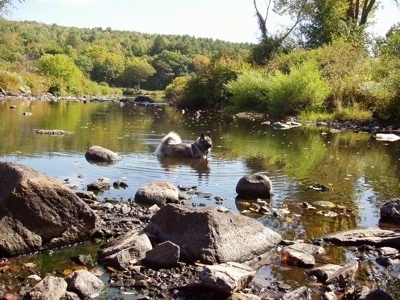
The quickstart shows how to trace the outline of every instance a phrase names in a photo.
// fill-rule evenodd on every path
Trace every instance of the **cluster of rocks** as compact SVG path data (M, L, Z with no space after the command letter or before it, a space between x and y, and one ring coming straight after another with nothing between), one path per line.
M335 299L339 297L367 299L377 291L370 291L356 282L356 276L360 263L350 263L344 266L331 264L317 265L315 259L324 255L324 243L337 244L354 248L361 256L376 257L376 262L385 267L400 263L400 257L396 249L400 242L400 232L372 228L354 230L327 235L313 242L295 241L286 241L277 233L251 218L219 207L193 208L183 203L180 189L167 182L153 182L139 189L133 201L101 202L91 191L75 193L61 183L25 166L7 162L0 162L0 237L0 252L6 256L14 256L76 243L96 237L108 239L99 252L98 263L111 271L109 285L124 290L147 290L150 298L181 298L185 299L214 296L223 299L308 299L317 292L306 285L292 291L289 285L283 282L267 287L259 286L253 281L260 267L268 264L274 259L286 265L304 269L306 277L321 284L318 293L327 299ZM46 295L61 295L57 299L82 299L103 293L106 288L103 282L90 272L81 270L74 272L65 278L47 276L34 286L26 284L15 297L23 296L28 299L49 299ZM251 174L240 179L236 187L237 193L243 197L270 196L273 192L270 179L263 174ZM394 199L383 206L381 210L382 220L395 222L399 221L400 199ZM107 152L100 161L108 161L115 156Z

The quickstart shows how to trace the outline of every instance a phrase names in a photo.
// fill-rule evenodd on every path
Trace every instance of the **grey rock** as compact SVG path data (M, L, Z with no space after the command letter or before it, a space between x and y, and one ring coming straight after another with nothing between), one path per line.
M254 276L256 272L251 268L245 265L233 262L229 262L218 265L205 265L199 273L201 283L213 289L230 294L237 291L241 290L247 286Z
M86 270L79 270L75 271L65 278L68 285L67 290L71 292L76 293L81 299L92 298L98 297L98 296L105 291L106 287L104 283L100 279L90 272ZM51 299L56 299L55 297Z
M6 162L0 162L0 210L0 252L4 255L13 256L36 251L46 247L54 247L67 245L85 240L90 237L100 228L100 220L96 213L67 187L57 180L49 177L27 166Z
M87 190L90 191L99 191L106 190L110 189L110 180L107 178L98 178L96 181L87 185Z
M356 274L358 270L358 262L351 262L342 267L330 275L327 279L325 283L327 285L332 285L330 284L342 286L349 286L354 280Z
M343 231L326 235L322 237L324 241L335 244L351 246L353 245L357 246L366 244L376 246L392 246L397 247L400 243L400 232L396 232L391 230L384 230L377 228L359 228L357 229Z
M307 268L313 267L315 264L315 259L314 255L323 254L324 250L322 247L315 245L299 242L294 244L283 247L281 252L282 260L286 262L287 264L300 267Z
M311 276L316 276L316 277L320 282L325 283L328 278L329 277L334 273L342 267L340 265L332 264L327 264L321 266L306 270L305 269L305 274L310 277Z
M236 186L236 191L239 197L246 198L270 198L273 193L272 183L270 179L266 175L255 173L256 174L247 175L241 178L238 182Z
M140 188L139 188L135 195L135 201L140 204L153 205L155 204L159 206L164 206L168 203L179 203L179 190L176 186L171 183L167 182L152 182Z
M277 245L281 239L281 235L264 226L256 220L233 212L219 212L216 207L206 207L201 209L197 209L185 206L173 204L168 204L160 209L151 219L149 223L144 230L150 237L158 242L170 241L180 247L182 261L194 261L199 260L204 263L220 263L230 261L239 261L249 259L254 257L255 253L260 253L267 249Z
M28 298L32 299L41 300L48 300L59 299L66 293L67 289L67 285L66 281L62 278L53 276L47 276L34 286L28 294Z
M160 268L171 268L177 266L180 256L180 248L176 244L169 242L171 241L167 241L157 245L152 249L146 252L144 260L146 264Z
M99 254L99 262L106 266L111 266L118 269L123 270L127 269L132 263L136 263L138 260L142 259L146 256L146 252L152 249L151 243L147 235L143 233L136 230L133 230L115 239L103 246Z
M122 159L121 158L117 153L103 147L96 145L92 145L94 146L89 147L86 152L85 155L86 160L91 163L100 164L112 164Z

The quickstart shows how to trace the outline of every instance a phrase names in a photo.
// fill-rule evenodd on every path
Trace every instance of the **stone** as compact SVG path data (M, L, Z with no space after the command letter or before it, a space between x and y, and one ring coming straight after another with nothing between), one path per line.
M105 291L106 287L103 281L90 272L86 270L77 270L72 273L64 279L68 285L67 290L76 294L82 299L99 297L98 296ZM57 299L56 297L51 299Z
M92 145L94 146L89 147L86 152L85 155L86 160L91 163L100 164L112 164L122 159L120 157L117 153L103 147L96 145Z
M124 270L128 269L131 264L136 262L146 257L146 252L152 249L152 245L147 235L137 230L131 230L125 234L120 236L108 243L103 246L99 253L99 262L106 266L110 266L116 268L120 270Z
M177 266L180 256L180 250L179 246L169 241L167 241L157 245L152 249L146 252L144 260L145 263L155 267L162 268L171 268Z
M319 246L315 245L308 244L300 242L283 247L281 253L282 261L290 265L307 268L314 267L315 263L315 259L314 255L321 254L325 252L323 248Z
M110 189L110 180L107 178L98 178L96 181L87 185L87 190L90 191L102 191Z
M138 191L136 192L134 200L139 204L152 205L164 206L168 203L179 203L179 190L176 186L171 183L167 182L152 182L138 189Z
M34 286L30 291L28 295L30 299L35 299L48 300L59 299L66 293L67 289L67 282L63 278L52 276L47 276Z
M273 193L272 183L270 179L266 175L255 173L256 174L247 175L241 178L238 182L236 186L236 193L242 198L270 198Z
M358 270L358 262L351 262L342 267L330 275L327 279L325 283L325 285L338 285L342 287L345 286L349 286L354 280L356 274Z
M389 201L382 205L380 209L380 213L381 217L380 222L399 224L400 224L400 198L396 198L398 199L393 199Z
M206 264L220 263L231 261L239 261L253 258L257 253L261 253L268 249L277 245L282 239L281 235L266 227L256 220L233 212L219 212L217 207L207 207L199 209L181 205L173 204L168 204L160 209L150 220L149 224L144 228L144 232L152 239L158 242L162 242L169 241L179 246L181 253L181 260L191 262L198 260Z
M0 162L0 252L6 256L14 256L29 253L43 249L67 245L86 240L100 229L100 219L96 213L70 189L59 181L49 177L27 166L8 162Z
M205 265L199 273L201 283L213 289L229 294L244 289L252 279L256 272L251 268L245 265L233 262L222 263L224 264L214 265Z
M328 278L338 270L342 267L340 265L332 264L327 264L321 266L306 270L305 269L305 273L308 277L313 276L315 276L319 282L325 283Z
M379 246L390 246L397 247L400 243L400 232L396 232L391 230L383 230L378 228L368 227L366 228L361 228L344 231L339 232L325 235L321 238L326 242L340 245L353 246L368 245Z

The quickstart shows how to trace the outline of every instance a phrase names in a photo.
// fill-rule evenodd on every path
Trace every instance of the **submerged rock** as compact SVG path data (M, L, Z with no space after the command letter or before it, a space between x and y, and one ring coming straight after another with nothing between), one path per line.
M116 153L110 150L100 146L94 145L90 147L86 150L85 156L86 160L91 163L98 164L112 164L120 160L121 160L120 156Z

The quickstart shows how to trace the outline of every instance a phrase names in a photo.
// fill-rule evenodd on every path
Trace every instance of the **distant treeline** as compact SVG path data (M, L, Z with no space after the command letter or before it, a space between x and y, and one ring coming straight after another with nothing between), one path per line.
M3 88L15 90L20 80L38 92L42 92L42 88L61 94L82 93L90 92L89 86L100 82L100 88L109 87L132 88L141 84L141 88L153 90L163 90L176 77L186 75L194 71L193 61L199 56L210 58L229 52L233 55L240 55L250 49L252 45L247 43L235 43L205 38L197 38L187 35L169 35L149 34L137 32L97 28L92 29L60 26L27 21L21 22L0 19L0 71L9 72L7 78L0 79ZM57 72L76 79L66 83L59 80ZM89 81L83 87L75 86L82 80L82 76ZM47 78L37 78L34 74L47 76Z

